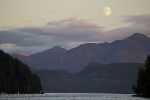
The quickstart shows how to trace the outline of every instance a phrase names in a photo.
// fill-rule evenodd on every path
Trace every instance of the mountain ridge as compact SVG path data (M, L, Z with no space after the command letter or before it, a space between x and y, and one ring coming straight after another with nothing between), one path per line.
M57 53L52 53L52 55L46 54L46 59L45 56L40 56L35 59L38 61L35 61L41 64L36 64L36 66L31 64L31 67L35 68L48 69L62 69L71 72L77 72L83 69L84 69L84 67L91 63L103 63L124 62L131 62L144 63L145 58L149 53L150 55L150 38L144 35L145 34L135 33L126 38L121 40L117 40L110 43L88 43L82 44L77 47L73 48L69 50L63 50L65 51L57 55ZM32 58L31 55L30 58ZM55 56L54 58L52 57ZM40 60L38 59L41 58Z
M84 68L82 71L75 73L70 73L63 70L39 70L35 72L39 75L39 76L41 79L43 88L45 92L60 93L133 93L132 88L132 84L136 83L137 78L138 70L144 66L143 64L135 63L118 63L106 64L96 63L92 63Z

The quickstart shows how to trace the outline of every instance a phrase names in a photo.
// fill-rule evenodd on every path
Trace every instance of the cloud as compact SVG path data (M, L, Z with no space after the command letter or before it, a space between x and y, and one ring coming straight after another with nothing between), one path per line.
M141 15L139 16L127 16L125 20L125 22L130 22L131 24L131 29L133 29L140 32L145 34L150 35L150 27L149 29L150 23L150 15Z
M32 44L34 40L33 39L35 39L35 35L30 33L18 31L16 30L8 30L6 31L0 31L0 43L13 43L19 45L26 46L30 46L31 45L30 42L32 38L32 42ZM29 42L26 42L27 41Z
M27 27L15 29L7 30L1 30L0 33L0 49L13 53L24 53L22 54L33 53L38 52L43 50L48 49L54 46L61 46L69 49L84 43L91 42L98 42L96 43L102 42L106 42L104 41L110 42L115 40L122 39L130 35L130 34L140 32L138 33L143 33L150 36L150 27L149 29L150 23L150 15L143 15L139 16L125 16L124 18L124 22L122 23L128 23L131 25L127 27L118 28L113 30L106 31L104 28L97 25L88 20L84 20L73 18L57 21L52 22L48 22L46 25L38 27Z
M9 48L13 48L17 45L10 43L2 43L1 45L0 43L0 48L9 49Z
M50 22L46 24L48 25L42 27L34 28L27 28L19 29L23 31L29 32L40 35L44 35L48 37L51 37L51 40L56 42L75 42L73 43L78 42L95 42L99 41L97 37L98 36L102 34L103 34L102 31L103 28L89 22L87 21L89 20L80 20L72 18L71 19L63 20L54 22ZM70 43L66 43L68 44Z
M46 26L39 27L33 28L25 28L19 29L19 30L32 33L41 35L45 35L53 37L53 39L58 38L64 40L81 41L81 40L84 41L91 39L95 39L95 35L97 35L101 32L102 28L103 27L100 27L87 21L87 20L68 19L67 20L63 20L52 22L48 22Z
M45 44L46 40L45 42L44 37L33 34L32 33L24 32L16 30L3 30L1 31L0 32L0 49L2 49L6 51L6 52L15 53L20 53L27 54L28 49L29 50L30 49L31 51L28 52L28 53L37 52L35 51L40 51L43 44ZM36 47L40 48L36 50L37 49L34 49L32 50L30 48L35 48Z
M76 46L82 43L91 42L100 42L98 36L103 34L102 31L103 28L98 26L97 25L92 23L87 20L81 20L73 18L71 18L69 19L52 22L48 22L45 26L35 27L27 27L10 30L1 30L0 33L0 45L9 44L14 44L15 46L15 47L10 46L9 49L4 47L0 47L0 49L4 49L8 51L15 52L15 48L16 49L17 53L19 49L23 50L24 48L24 52L28 51L31 47L32 49L32 50L29 52L32 53L43 50L43 49L47 49L57 45L62 46L66 48L71 48ZM35 49L32 48L37 48Z
M140 15L136 16L127 16L123 17L124 19L122 23L127 23L131 25L127 27L125 27L119 28L103 32L106 33L109 35L106 35L107 39L111 41L118 39L122 39L125 38L134 33L141 33L146 35L150 37L150 27L149 29L150 23L150 15Z

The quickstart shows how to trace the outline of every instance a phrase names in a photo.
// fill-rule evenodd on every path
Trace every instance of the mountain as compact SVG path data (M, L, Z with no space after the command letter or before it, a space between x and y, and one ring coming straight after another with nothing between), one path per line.
M62 56L59 57L54 61L50 64L49 69L53 68L51 67L58 69L64 69L71 72L76 72L81 70L86 66L91 63L97 62L100 63L104 63L123 62L131 62L144 63L144 61L147 55L150 54L150 38L142 34L136 33L122 40L117 40L111 43L98 43L100 44L94 43L89 43L83 44L77 47L70 50Z
M27 66L17 59L13 57L12 57L9 55L0 50L0 93L6 93L11 94L12 92L12 94L20 92L18 93L41 93L42 90L40 81L39 77L35 74L32 73Z
M85 67L86 66L91 63L107 63L120 62L124 63L129 62L144 63L144 61L147 55L150 54L150 38L144 35L139 33L136 33L126 38L121 40L117 40L113 42L109 43L105 42L106 43L89 43L83 44L75 48L68 50L63 49L60 47L56 47L60 49L58 50L53 50L57 52L51 52L51 49L29 56L30 59L33 59L32 63L33 61L37 62L37 64L36 64L25 62L27 64L31 67L45 69L60 69L65 70L71 72L77 72L83 70ZM59 50L63 52L61 52L59 54Z
M59 46L56 46L52 48L41 52L37 53L27 56L17 54L13 54L11 55L16 57L25 63L30 67L36 69L42 69L40 68L44 69L43 68L45 69L49 67L49 62L52 62L52 60L59 56L65 54L63 53L67 52L67 50Z
M39 53L33 54L29 56L31 58L36 60L45 61L53 59L58 56L66 52L67 50L59 46L56 46L52 48L41 52Z
M76 73L71 73L61 70L40 70L36 71L41 79L42 83L43 90L46 92L51 92L56 93L58 92L63 93L67 92L65 93L133 93L132 89L132 85L135 83L136 83L138 73L138 69L142 67L143 65L144 64L134 63L117 63L105 64L97 63L93 63L91 64L84 68L86 69Z

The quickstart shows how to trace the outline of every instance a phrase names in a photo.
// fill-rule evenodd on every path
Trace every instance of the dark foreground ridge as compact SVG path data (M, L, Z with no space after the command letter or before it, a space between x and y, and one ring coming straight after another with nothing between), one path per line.
M37 75L34 74L30 72L29 68L24 64L17 59L12 57L0 50L0 93L6 93L10 94L19 93L41 93L42 89L41 87L40 80Z
M144 65L137 63L118 63L106 64L94 63L89 65L85 68L85 69L77 73L71 73L61 70L44 70L36 71L36 73L40 76L44 92L63 93L133 93L132 88L132 84L134 84L135 83L137 79L138 69Z

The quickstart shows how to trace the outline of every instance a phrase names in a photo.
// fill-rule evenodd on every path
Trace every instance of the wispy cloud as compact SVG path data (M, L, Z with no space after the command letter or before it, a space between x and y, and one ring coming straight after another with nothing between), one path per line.
M150 15L140 15L136 16L126 16L122 18L124 18L123 23L127 23L131 25L127 27L125 27L119 28L108 31L103 32L106 33L107 33L109 38L107 39L111 40L122 39L134 33L141 33L146 35L150 37L150 27L149 29L150 23Z

